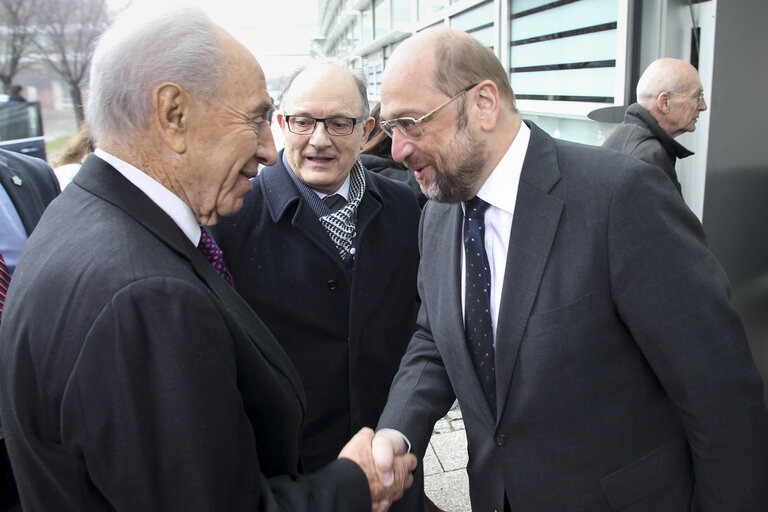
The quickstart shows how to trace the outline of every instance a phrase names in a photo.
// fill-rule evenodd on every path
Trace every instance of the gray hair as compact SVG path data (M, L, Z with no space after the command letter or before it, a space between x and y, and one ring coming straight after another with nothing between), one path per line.
M310 68L324 66L333 66L345 71L352 75L359 92L362 106L362 115L367 117L370 116L370 106L367 93L367 78L364 71L360 68L356 68L350 69L346 67L342 61L330 58L324 58L313 62L308 65L302 66L293 71L290 76L282 94L282 98L286 98L292 85L295 80L301 73Z
M86 115L95 140L107 136L117 140L134 138L145 128L152 107L151 92L159 83L168 82L176 83L205 103L216 91L223 65L223 56L215 24L200 10L192 8L177 8L163 12L149 20L138 18L138 14L128 10L100 37L93 56L90 73L90 87Z

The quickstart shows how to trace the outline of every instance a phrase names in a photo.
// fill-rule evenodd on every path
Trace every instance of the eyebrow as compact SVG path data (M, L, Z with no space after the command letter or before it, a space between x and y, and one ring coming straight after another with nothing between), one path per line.
M250 112L253 117L264 116L271 110L275 107L271 102L264 101L257 107Z

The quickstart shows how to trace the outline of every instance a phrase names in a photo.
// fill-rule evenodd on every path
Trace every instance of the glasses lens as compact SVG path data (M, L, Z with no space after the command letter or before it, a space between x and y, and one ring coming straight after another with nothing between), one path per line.
M411 138L417 138L421 137L423 133L419 123L412 119L407 118L404 118L396 120L398 128L407 136Z
M302 134L311 133L314 129L316 121L312 117L294 116L290 116L288 119L288 124L289 128L293 133Z
M340 117L326 119L325 122L326 128L331 135L350 135L353 131L355 124L353 119Z

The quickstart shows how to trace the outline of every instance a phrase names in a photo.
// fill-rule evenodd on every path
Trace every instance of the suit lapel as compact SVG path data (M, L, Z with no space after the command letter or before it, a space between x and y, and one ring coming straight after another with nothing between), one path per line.
M343 267L338 251L312 209L303 199L299 191L282 163L282 150L278 156L278 161L276 165L262 170L258 178L263 181L265 189L264 199L267 203L273 222L278 223L282 215L290 215L291 208L295 208L291 222L296 229L301 232L315 245L331 259Z
M74 183L122 210L151 232L181 258L188 261L199 277L224 305L224 309L232 314L267 360L290 381L303 407L306 403L300 379L288 357L260 319L234 289L215 270L204 256L190 241L173 220L142 192L108 164L92 154L85 161L80 172L75 176Z
M496 335L497 411L504 411L521 341L533 306L556 233L564 203L548 193L560 179L553 139L531 123L531 136L523 166L511 233Z
M39 217L39 213L46 207L40 203L39 195L33 192L34 184L31 180L27 178L26 172L22 169L17 169L9 162L4 162L7 167L0 167L0 181L12 202L26 232L29 237ZM37 216L33 215L35 211L39 212Z
M273 222L277 223L282 216L287 214L292 205L296 202L295 211L291 221L293 226L301 232L332 260L342 267L345 267L336 247L312 209L305 201L282 163L282 150L278 157L278 163L270 168L264 169L259 177L263 181L265 188L264 198L267 203ZM356 236L358 241L366 228L382 208L381 197L369 171L365 170L366 182L364 194L357 211L357 231Z
M461 383L459 397L460 401L470 401L476 404L478 410L482 409L487 421L492 424L494 419L479 381L466 341L462 311L461 278L463 210L460 204L444 204L429 201L426 207L420 232L422 239L420 243L422 256L419 269L419 282L430 287L430 293L426 295L431 314L430 325L438 350L448 369L452 380Z

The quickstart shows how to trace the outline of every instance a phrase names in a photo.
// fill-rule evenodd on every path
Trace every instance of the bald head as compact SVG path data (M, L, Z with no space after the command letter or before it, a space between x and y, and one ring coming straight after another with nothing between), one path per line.
M695 130L696 120L700 112L708 109L703 97L703 89L698 72L694 66L683 60L671 58L661 58L652 62L644 72L638 82L636 91L639 104L648 110L664 129L673 137L677 137L683 133Z
M427 80L424 84L451 97L469 84L476 83L489 79L495 83L501 98L511 109L515 111L515 98L509 82L509 78L502 65L493 53L476 39L463 31L451 28L440 27L425 30L414 35L399 45L388 61L384 77L401 73L410 74L416 72Z

